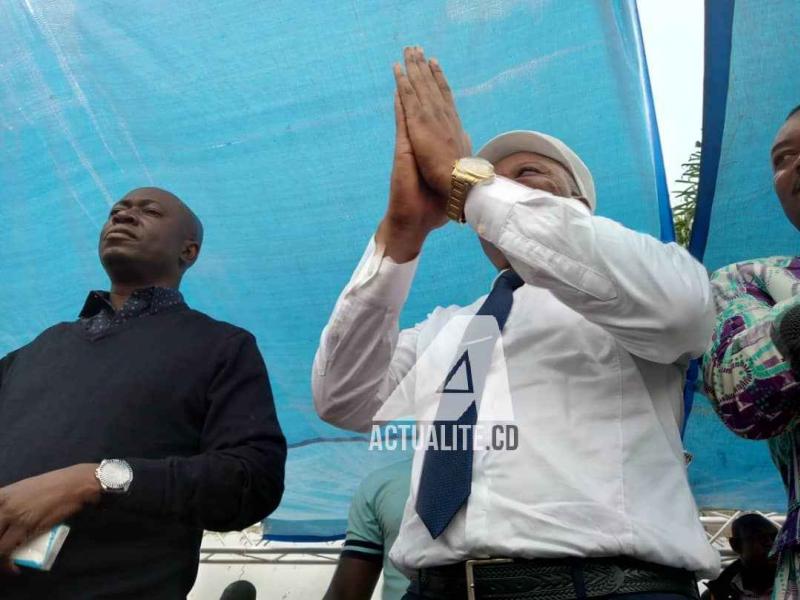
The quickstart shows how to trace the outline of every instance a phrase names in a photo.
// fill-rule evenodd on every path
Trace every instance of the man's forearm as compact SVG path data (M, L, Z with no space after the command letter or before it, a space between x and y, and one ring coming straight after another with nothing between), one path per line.
M209 530L222 531L242 529L264 518L278 506L283 492L285 446L275 444L270 448L240 447L188 457L176 457L160 459L128 459L134 474L129 492L115 499L115 505L126 510L157 517L175 517Z
M323 331L312 369L312 392L316 411L323 420L342 428L355 431L369 431L373 417L389 394L392 381L397 381L409 371L415 359L416 343L415 329L399 332L398 317L409 291L416 267L414 258L398 265L398 260L386 256L384 246L375 239L368 247L349 283L340 295L328 323ZM412 253L414 245L400 245L407 253Z
M727 427L739 436L749 439L768 439L781 434L794 424L800 416L793 401L797 393L797 385L787 381L787 373L777 374L764 380L751 374L740 378L737 373L745 373L744 362L737 363L728 360L718 361L707 354L705 366L705 388L706 394L720 417Z
M427 232L422 231L417 227L402 223L394 222L392 218L387 216L381 222L375 236L376 243L384 246L386 255L399 264L411 261L420 254L423 244L427 236Z
M764 283L768 280L764 265L756 263L743 263L729 266L714 273L712 283L718 312L715 331L710 349L705 354L703 363L706 394L726 426L739 436L751 439L767 439L780 434L795 423L800 415L795 400L800 384L787 358L775 342L775 329L781 330L782 317L790 314L800 303L800 299L792 296L776 301Z
M771 323L765 320L747 329L714 339L714 344L704 358L704 378L706 393L723 422L737 435L750 439L768 439L780 434L797 421L800 414L794 401L797 394L798 384L793 372L778 351L770 337ZM724 325L718 330L725 331Z
M472 188L465 207L466 219L478 235L498 248L526 283L549 289L560 301L610 333L632 354L657 363L671 363L683 355L699 356L706 348L713 324L713 310L706 271L682 249L628 229L617 223L594 215L578 199L557 197L544 191L532 189L498 176L492 183Z

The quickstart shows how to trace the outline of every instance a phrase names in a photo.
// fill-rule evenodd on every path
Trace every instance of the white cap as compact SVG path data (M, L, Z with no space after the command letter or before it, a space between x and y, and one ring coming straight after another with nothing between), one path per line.
M578 155L559 139L540 132L525 130L519 130L503 133L493 138L480 149L476 155L494 164L500 160L516 152L525 151L536 153L552 159L560 163L569 170L576 182L582 196L586 198L592 211L596 209L596 198L594 182L591 173Z

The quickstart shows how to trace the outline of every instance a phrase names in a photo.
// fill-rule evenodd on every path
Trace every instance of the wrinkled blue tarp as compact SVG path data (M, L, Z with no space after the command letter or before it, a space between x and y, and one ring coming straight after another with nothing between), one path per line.
M789 111L800 103L800 13L796 0L706 0L706 39L703 158L697 214L692 234L691 249L712 270L737 261L775 255L796 255L800 249L800 234L789 224L773 191L770 152L773 139ZM686 444L696 458L689 471L696 497L701 505L785 511L786 499L779 476L769 457L765 442L741 440L721 426L707 401L698 394L688 427Z
M269 367L280 416L291 446L285 501L267 525L271 535L293 537L342 535L350 497L362 475L399 457L395 454L367 452L366 443L319 421L312 406L309 383L311 364L322 327L385 208L393 138L391 65L406 44L420 44L441 60L451 80L464 121L476 146L504 129L536 128L561 137L581 154L597 179L599 213L669 240L672 231L635 7L632 1L536 0L410 2L202 0L169 3L53 0L45 2L11 0L0 4L0 221L4 226L0 251L0 353L10 352L56 321L74 319L89 289L107 287L96 257L96 238L111 203L131 188L153 184L172 190L190 204L206 223L206 240L200 261L186 279L183 290L191 306L249 329L256 335ZM494 275L470 230L451 225L430 238L402 322L406 327L423 318L438 304L467 303L486 291Z

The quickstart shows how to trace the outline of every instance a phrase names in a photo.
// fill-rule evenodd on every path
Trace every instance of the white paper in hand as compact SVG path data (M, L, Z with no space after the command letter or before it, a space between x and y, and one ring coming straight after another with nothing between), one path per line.
M44 571L50 570L70 530L67 525L57 525L50 530L32 539L27 543L20 547L11 554L12 561L17 565Z

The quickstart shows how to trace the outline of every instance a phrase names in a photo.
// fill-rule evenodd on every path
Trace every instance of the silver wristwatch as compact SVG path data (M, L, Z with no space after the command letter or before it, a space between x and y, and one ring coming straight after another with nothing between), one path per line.
M107 459L102 461L95 471L95 475L101 486L104 493L117 494L124 494L128 491L133 479L133 472L131 467L126 461L119 459Z

